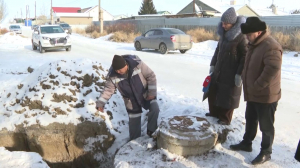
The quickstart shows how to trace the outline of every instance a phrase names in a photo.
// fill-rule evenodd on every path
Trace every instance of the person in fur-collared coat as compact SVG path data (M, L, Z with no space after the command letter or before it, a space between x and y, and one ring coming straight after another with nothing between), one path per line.
M242 81L241 76L243 69L246 55L247 51L247 44L248 42L245 36L241 32L240 25L247 20L242 16L237 16L235 11L232 7L225 11L221 17L221 21L218 26L218 34L220 37L217 47L211 61L209 74L210 73L212 77L211 84L208 95L209 113L206 113L206 116L210 116L215 117L219 119L218 123L224 125L230 125L234 109L239 107L240 95L241 97Z

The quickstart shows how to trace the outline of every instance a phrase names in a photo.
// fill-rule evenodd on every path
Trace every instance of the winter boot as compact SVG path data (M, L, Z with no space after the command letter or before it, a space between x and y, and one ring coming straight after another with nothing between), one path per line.
M268 154L260 152L258 156L251 162L253 165L261 164L265 162L270 160L271 158L271 154Z
M251 152L252 150L252 144L250 144L250 145L246 143L243 141L242 141L238 144L234 145L230 145L230 149L233 150L238 151L242 150L241 151Z

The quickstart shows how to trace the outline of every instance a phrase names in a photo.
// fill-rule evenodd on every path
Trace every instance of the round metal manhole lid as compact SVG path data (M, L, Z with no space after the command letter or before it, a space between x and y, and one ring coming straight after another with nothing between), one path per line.
M163 120L160 125L159 128L161 136L168 136L173 137L176 139L189 139L191 140L196 139L194 140L205 138L211 136L213 135L211 134L216 134L214 130L212 128L210 123L204 118L193 116L174 116L174 117Z
M193 132L198 131L203 132L207 131L210 126L210 123L204 118L193 116L174 116L174 117L170 119L168 123L170 127L170 129L179 131L184 132Z

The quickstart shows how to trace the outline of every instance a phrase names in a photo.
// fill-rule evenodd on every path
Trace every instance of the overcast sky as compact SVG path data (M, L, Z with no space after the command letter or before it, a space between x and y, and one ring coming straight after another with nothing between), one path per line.
M50 15L51 0L3 0L6 2L7 10L8 15L6 21L15 17L21 17L21 10L24 19L26 16L26 5L29 5L30 17L35 17L34 10L35 3L36 1L37 16L43 14ZM130 16L133 15L137 15L140 8L142 0L101 0L101 4L102 8L106 10L113 15L125 14ZM158 11L169 11L175 14L185 7L188 4L193 0L153 0L155 7ZM84 8L94 6L99 4L99 0L52 0L53 7L77 7ZM294 9L300 9L300 5L299 0L274 0L274 3L281 9L283 9L288 12ZM250 5L256 7L266 8L272 4L272 0L250 0ZM249 0L237 0L237 4L241 4L248 3ZM217 1L230 2L230 0L215 0Z

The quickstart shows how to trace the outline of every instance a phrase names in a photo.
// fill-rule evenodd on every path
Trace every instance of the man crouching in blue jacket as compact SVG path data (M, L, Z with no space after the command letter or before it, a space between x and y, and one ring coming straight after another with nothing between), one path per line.
M153 132L157 129L157 120L159 113L159 108L156 99L157 94L156 81L156 76L152 70L137 56L133 55L115 55L114 57L106 79L105 86L103 90L99 99L97 100L96 105L97 110L103 112L104 106L114 93L117 88L123 97L124 102L129 116L129 128L130 140L136 139L141 136L141 119L142 107L147 110L149 109L148 118L147 130L147 134L151 137Z

